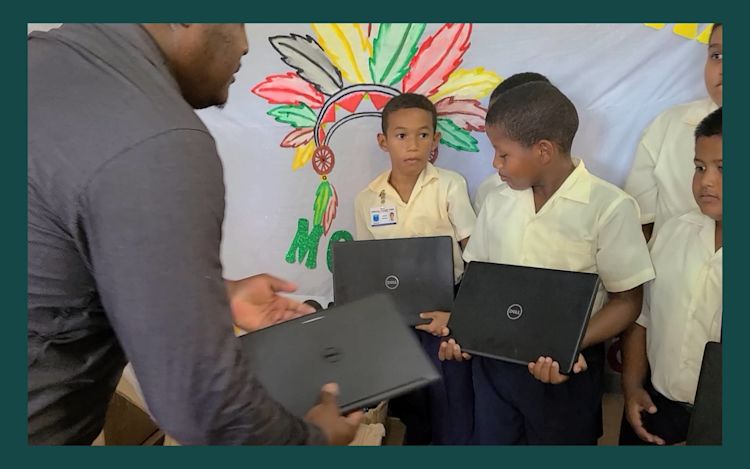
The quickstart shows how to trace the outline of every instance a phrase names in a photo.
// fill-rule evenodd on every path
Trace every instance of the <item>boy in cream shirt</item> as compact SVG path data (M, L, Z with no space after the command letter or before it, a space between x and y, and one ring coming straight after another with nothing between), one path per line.
M382 133L377 135L379 147L390 155L391 170L382 173L357 195L355 202L356 235L358 240L437 236L450 236L453 241L454 277L456 284L460 281L464 268L462 250L471 235L475 220L464 178L458 173L433 166L428 160L431 151L436 148L440 140L440 133L436 131L437 115L434 105L425 96L407 93L391 99L384 109L382 117ZM401 418L407 426L407 444L458 444L469 443L473 424L473 401L471 367L464 364L441 364L437 356L440 340L433 335L447 324L448 313L436 312L422 312L426 324L416 326L420 343L444 376L442 382L391 401L390 406L393 415Z
M571 157L570 152L578 124L577 110L568 98L550 83L534 82L516 87L500 95L487 112L486 131L495 151L494 165L505 185L488 196L480 212L474 232L464 254L466 262L478 261L597 273L602 281L583 340L578 361L569 376L562 375L554 357L542 357L526 366L480 357L472 359L475 396L475 436L479 444L596 444L601 432L601 402L603 387L604 341L620 333L637 319L642 298L642 284L655 277L646 244L640 229L638 207L633 199L617 187L590 174L580 160ZM462 360L468 358L453 338L441 345L441 359ZM548 314L556 314L552 303Z
M699 208L667 221L653 240L651 254L657 278L646 285L642 314L631 328L623 341L623 368L622 383L625 399L625 418L621 427L620 444L672 444L685 441L705 346L708 341L719 341L721 337L722 313L722 165L722 111L720 107L704 119L698 126L695 133L694 170L692 192Z
M721 23L716 23L712 27L704 70L704 80L708 96L703 99L673 107L660 114L645 131L639 144L631 171L625 183L624 190L636 199L640 207L643 230L647 240L660 229L667 220L698 208L690 191L690 183L693 173L693 167L685 156L693 153L693 134L697 125L703 118L722 104L723 29Z

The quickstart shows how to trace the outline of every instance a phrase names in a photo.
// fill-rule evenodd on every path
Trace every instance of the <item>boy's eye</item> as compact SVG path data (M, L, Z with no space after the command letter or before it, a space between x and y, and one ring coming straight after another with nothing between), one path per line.
M716 52L711 54L711 58L715 60L723 60L723 53L721 52Z
M424 139L428 138L429 134L426 133L422 133L421 132L420 137Z
M400 133L396 134L396 136L398 139L402 139L405 138L406 134L404 133Z
M701 172L705 171L705 167L703 166L696 166L695 169L696 172Z

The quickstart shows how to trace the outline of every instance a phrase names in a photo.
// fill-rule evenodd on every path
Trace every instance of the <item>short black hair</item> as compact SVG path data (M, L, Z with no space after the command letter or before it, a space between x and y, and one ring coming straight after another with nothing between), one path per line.
M382 112L381 128L383 133L386 133L388 125L388 119L389 115L396 111L404 109L411 109L415 108L424 110L430 113L432 117L433 131L437 129L437 113L435 105L429 99L423 95L414 93L404 93L389 100Z
M720 107L709 114L700 122L695 131L695 136L696 140L702 137L722 136L722 108Z
M494 102L499 95L511 89L526 83L535 82L543 82L550 83L549 79L545 76L539 73L533 72L522 72L510 76L502 81L492 92L490 96L490 103Z
M568 154L571 150L573 139L577 131L579 123L578 114L574 105L559 89L549 83L537 81L517 86L499 95L497 99L491 103L486 116L486 126L501 126L509 138L518 142L527 147L532 145L543 139L549 140L557 145Z

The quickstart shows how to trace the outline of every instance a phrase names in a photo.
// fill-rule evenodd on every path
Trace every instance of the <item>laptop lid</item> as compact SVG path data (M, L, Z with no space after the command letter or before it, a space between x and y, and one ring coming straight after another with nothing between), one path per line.
M419 313L427 311L451 311L454 294L454 282L452 240L449 236L339 242L333 245L333 274L334 300L336 305L349 303L376 293L388 293L394 300L397 308L409 324L413 325L426 322L419 318Z
M449 325L452 335L465 351L478 355L524 364L535 361L541 356L549 356L559 362L561 373L570 373L576 360L594 302L598 287L599 277L595 274L480 262L471 262L468 266L455 302Z
M322 386L329 382L337 382L341 388L338 403L344 413L376 404L381 401L426 385L439 379L439 374L423 351L412 331L405 325L392 300L387 294L381 294L318 312L247 334L239 338L251 369L272 397L294 414L301 417L316 403Z
M722 347L720 342L708 342L705 347L696 393L695 399L687 436L686 445L722 445Z

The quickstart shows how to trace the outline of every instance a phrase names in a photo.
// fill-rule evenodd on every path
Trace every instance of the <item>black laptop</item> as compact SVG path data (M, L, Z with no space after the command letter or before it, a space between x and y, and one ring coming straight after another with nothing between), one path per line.
M389 293L408 324L413 325L427 322L419 317L419 313L429 311L451 311L454 294L453 252L451 236L442 236L341 242L333 244L333 274L334 300L336 305L342 305L376 293Z
M705 347L693 409L690 421L686 445L722 445L722 347L720 342L708 342Z
M438 373L399 314L392 299L387 294L380 294L347 304L324 310L245 335L239 338L252 370L272 397L297 416L303 416L316 404L322 385L334 381L340 385L340 394L337 402L344 413L374 405L381 401L426 385L440 378Z
M597 274L575 272L480 262L471 262L468 266L455 302L453 312L448 326L451 332L464 351L478 355L523 364L535 361L541 356L550 356L559 363L561 373L570 373L576 360L598 289L599 279Z

